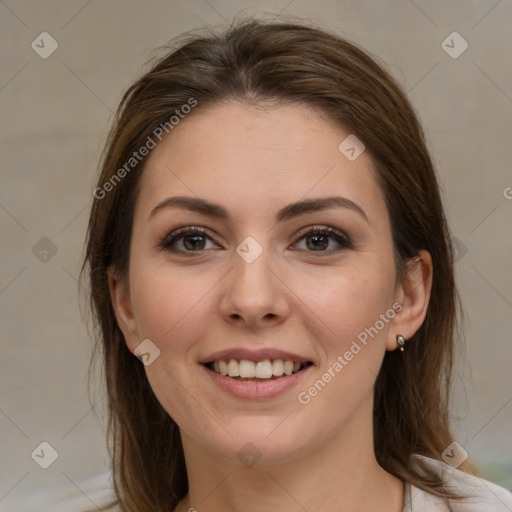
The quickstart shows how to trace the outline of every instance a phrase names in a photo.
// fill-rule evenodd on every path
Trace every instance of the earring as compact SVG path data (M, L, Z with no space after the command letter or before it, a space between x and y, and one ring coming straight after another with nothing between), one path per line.
M396 340L399 346L401 351L404 352L405 339L402 335L398 334L396 337Z

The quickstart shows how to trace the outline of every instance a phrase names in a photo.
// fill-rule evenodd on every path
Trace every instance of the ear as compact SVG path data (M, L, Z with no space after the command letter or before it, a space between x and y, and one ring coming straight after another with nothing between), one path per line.
M107 271L108 279L108 283L111 302L116 316L117 323L123 334L128 347L132 353L138 344L138 338L135 319L129 291L129 287L125 278L121 277L119 273L116 269L110 267Z
M418 330L421 326L425 318L430 298L432 284L433 268L431 254L427 251L421 250L416 257L409 262L402 282L398 284L395 294L395 301L402 305L402 309L398 311L393 320L393 322L388 334L386 349L390 351L394 350L398 348L398 344L395 337L400 334L407 340L411 338Z

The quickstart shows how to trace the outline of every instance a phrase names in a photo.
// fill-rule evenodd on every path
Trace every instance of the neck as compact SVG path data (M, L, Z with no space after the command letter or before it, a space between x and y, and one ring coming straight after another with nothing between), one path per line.
M287 462L263 465L262 460L251 467L246 467L237 462L227 462L216 454L209 453L195 443L182 431L182 437L186 460L189 485L189 493L176 508L176 512L254 512L283 509L300 512L318 512L328 510L359 512L366 511L401 512L403 507L403 483L380 467L375 458L371 425L368 429L361 429L361 422L355 422L341 433L333 433L330 439L323 439L316 443L301 447L288 457Z

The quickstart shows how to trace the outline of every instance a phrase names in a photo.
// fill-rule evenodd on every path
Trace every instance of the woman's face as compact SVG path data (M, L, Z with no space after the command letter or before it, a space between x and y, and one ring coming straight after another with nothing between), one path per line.
M395 349L403 298L401 285L397 284L389 217L382 193L373 174L368 152L357 155L349 141L337 149L350 133L335 127L310 108L296 105L260 108L233 101L194 113L182 121L151 153L144 168L135 210L130 256L129 291L119 282L111 285L117 314L131 352L145 352L147 378L159 402L181 428L185 448L192 445L211 455L242 463L246 454L273 463L318 449L328 439L364 432L371 436L373 388L385 351ZM289 376L291 362L306 363L305 368ZM233 377L217 374L231 358L228 368ZM235 374L251 375L256 370L259 377L241 379ZM188 232L195 226L200 232Z

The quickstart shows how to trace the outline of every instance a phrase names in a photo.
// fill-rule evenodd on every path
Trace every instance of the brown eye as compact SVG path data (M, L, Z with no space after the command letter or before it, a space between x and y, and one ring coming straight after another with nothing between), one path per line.
M313 235L306 236L306 244L308 248L312 250L327 249L329 242L329 237L325 235L317 234Z
M200 250L204 249L205 245L205 239L204 235L186 235L181 237L183 247L189 250Z
M198 252L212 248L207 246L209 241L214 246L213 248L218 248L209 235L202 229L195 227L188 227L179 229L167 235L160 241L158 245L160 249L175 252L180 252L184 253L189 252Z
M301 236L299 240L305 240L305 248L298 248L301 250L309 252L328 253L338 251L352 247L348 237L337 231L331 228L325 227L315 227Z

